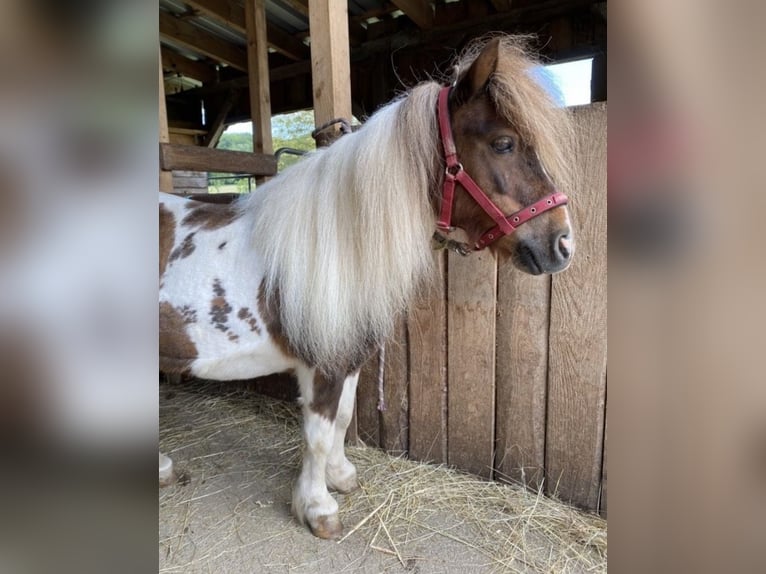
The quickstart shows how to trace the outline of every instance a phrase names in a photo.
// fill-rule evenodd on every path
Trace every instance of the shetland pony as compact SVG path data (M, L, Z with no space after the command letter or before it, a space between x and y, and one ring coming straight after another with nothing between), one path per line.
M373 115L361 129L312 154L233 205L204 204L165 194L160 197L160 369L215 380L246 379L288 370L298 379L304 422L305 451L302 468L294 488L292 511L319 538L337 538L343 533L336 502L327 489L347 493L357 488L356 469L344 454L344 437L351 417L360 367L390 332L396 315L403 311L432 273L431 238L437 224L445 234L457 226L471 238L467 249L491 248L526 273L555 273L567 267L574 249L564 190L569 188L570 169L567 163L569 129L565 112L555 107L532 73L535 62L527 56L520 41L509 37L498 37L471 48L456 61L454 83L447 90L433 81L420 84Z

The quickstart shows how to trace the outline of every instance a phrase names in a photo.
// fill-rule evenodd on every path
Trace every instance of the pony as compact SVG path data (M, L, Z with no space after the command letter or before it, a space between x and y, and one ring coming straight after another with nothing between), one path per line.
M391 332L395 319L433 275L432 238L436 227L445 235L460 227L470 241L459 244L463 252L488 247L525 273L555 273L568 267L575 248L564 190L569 190L571 169L567 162L569 126L565 110L557 108L535 76L535 64L520 39L503 35L473 45L457 59L450 87L427 80L380 109L358 130L309 155L250 194L229 205L204 203L166 194L160 196L159 341L160 369L168 373L187 373L199 378L228 380L252 378L278 372L291 372L297 380L301 399L305 447L301 471L293 488L292 511L318 538L337 539L343 533L336 502L329 490L347 494L358 487L355 467L345 456L344 439L352 414L360 367ZM172 461L160 455L166 473Z

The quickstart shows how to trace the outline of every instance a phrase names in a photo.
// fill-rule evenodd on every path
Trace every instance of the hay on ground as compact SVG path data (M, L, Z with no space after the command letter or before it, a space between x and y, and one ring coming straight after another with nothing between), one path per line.
M285 510L290 498L290 488L300 466L302 445L298 407L222 384L187 384L161 387L160 446L182 472L181 484L160 491L160 559L162 572L203 571L224 564L219 561L244 556L248 547L258 547L258 557L280 556L280 550L264 550L269 543L292 536L316 555L274 558L274 571L308 571L329 560L365 571L361 565L389 570L429 572L430 549L446 543L453 552L462 547L489 572L606 572L607 538L606 521L519 486L484 481L452 469L391 457L374 448L349 447L346 452L359 471L360 490L346 496L337 496L346 534L339 544L313 540L289 518ZM205 503L227 507L210 525L204 519ZM263 530L265 508L274 512L279 505L278 519L270 531ZM370 566L371 554L387 561L384 566Z

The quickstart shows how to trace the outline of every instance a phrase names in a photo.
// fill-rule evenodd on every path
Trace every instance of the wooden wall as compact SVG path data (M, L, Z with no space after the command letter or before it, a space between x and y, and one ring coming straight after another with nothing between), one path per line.
M606 302L607 268L606 147L607 103L598 103L573 109L578 139L574 152L583 177L569 201L576 233L576 253L571 267L560 275L535 277L515 271L510 264L500 266L488 251L465 257L449 252L436 254L442 279L430 295L417 302L399 324L383 356L385 412L378 411L379 356L364 367L360 380L355 425L350 435L394 453L405 453L417 460L445 463L487 478L518 481L593 511L606 510L605 427L606 399Z

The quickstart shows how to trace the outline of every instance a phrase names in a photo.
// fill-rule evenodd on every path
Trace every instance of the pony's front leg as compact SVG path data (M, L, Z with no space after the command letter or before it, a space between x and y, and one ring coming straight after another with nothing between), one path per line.
M335 430L332 448L328 459L326 479L329 487L341 493L348 493L358 489L357 474L355 467L345 456L344 447L346 432L352 418L359 373L358 371L345 379L338 407L335 423Z
M338 516L338 505L327 489L326 476L328 459L334 445L336 425L335 419L344 379L333 380L314 369L300 368L298 372L298 380L301 392L304 422L303 431L306 446L301 473L293 491L293 512L301 523L307 523L315 536L332 540L342 535L342 525Z

